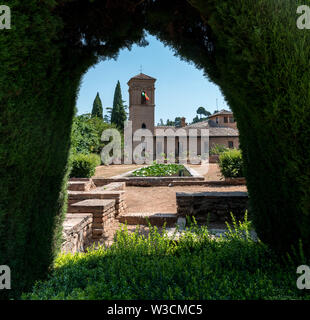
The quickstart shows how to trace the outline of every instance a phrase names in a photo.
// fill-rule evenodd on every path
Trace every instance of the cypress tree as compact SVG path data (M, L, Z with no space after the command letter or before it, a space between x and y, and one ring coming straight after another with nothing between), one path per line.
M122 96L121 91L120 82L118 81L116 86L114 95L113 106L111 114L111 123L116 125L118 129L123 129L124 127L124 121L126 121L127 117L124 105L124 101L122 100Z
M93 103L92 115L92 119L94 117L97 117L101 119L103 118L103 109L101 100L98 92L95 99Z

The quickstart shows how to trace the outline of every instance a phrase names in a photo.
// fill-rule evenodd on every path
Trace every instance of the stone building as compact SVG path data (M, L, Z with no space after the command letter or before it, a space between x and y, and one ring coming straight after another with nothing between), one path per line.
M210 116L208 120L188 125L186 123L186 119L182 118L179 127L169 126L155 126L155 85L156 79L147 75L142 73L130 79L128 83L129 89L129 119L132 123L132 132L134 133L140 129L145 130L146 135L152 134L154 155L163 153L169 154L169 150L167 150L167 139L170 137L175 137L175 141L174 152L177 159L181 153L188 152L189 136L192 132L197 132L197 155L202 155L202 148L206 150L217 144L225 146L229 148L239 148L239 135L232 111L222 110ZM203 129L208 129L209 137L208 142L201 138ZM187 140L182 139L177 134L181 132L186 133ZM133 142L133 149L142 142ZM164 136L163 143L158 137ZM149 148L145 145L145 149Z

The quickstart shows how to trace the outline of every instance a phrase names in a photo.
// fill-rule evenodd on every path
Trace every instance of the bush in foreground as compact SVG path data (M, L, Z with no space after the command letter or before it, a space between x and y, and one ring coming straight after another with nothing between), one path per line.
M177 242L168 238L164 231L161 235L156 228L152 228L148 237L139 235L138 230L133 234L129 234L125 227L117 233L117 240L110 249L91 250L87 253L61 255L56 262L56 266L48 281L37 283L32 292L23 295L23 299L163 299L306 299L310 296L296 288L296 265L287 263L280 263L276 256L264 245L260 242L254 242L248 235L248 223L246 222L236 228L232 228L224 238L212 241L206 227L199 227L195 225L186 230L182 238Z
M71 168L70 177L79 178L88 178L92 177L95 173L95 171L96 167L100 165L101 161L99 155L93 154L76 154L71 156Z

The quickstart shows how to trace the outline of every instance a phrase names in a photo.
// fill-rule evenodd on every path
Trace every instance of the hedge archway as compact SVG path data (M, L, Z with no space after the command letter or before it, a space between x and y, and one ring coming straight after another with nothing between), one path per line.
M177 54L201 68L212 81L219 85L237 120L243 154L245 159L247 183L251 199L252 217L259 237L280 253L286 252L301 239L306 250L310 253L310 128L310 75L308 71L310 54L309 31L296 29L296 1L266 0L170 0L88 0L30 1L10 0L9 4L12 12L12 30L0 30L0 135L0 264L10 265L12 272L12 284L14 296L30 288L35 280L45 277L53 261L63 216L66 180L66 167L69 148L71 123L81 76L93 65L103 58L116 57L120 49L136 44L145 45L144 30L149 32L174 49Z

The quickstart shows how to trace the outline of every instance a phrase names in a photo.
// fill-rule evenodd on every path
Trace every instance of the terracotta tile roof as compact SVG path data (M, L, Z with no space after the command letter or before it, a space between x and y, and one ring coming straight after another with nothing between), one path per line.
M129 81L134 79L145 80L156 80L156 79L150 76L146 75L142 73L139 74L131 78Z
M200 132L198 132L202 129L209 129L209 136L212 137L236 137L240 136L238 130L233 128L220 126L215 124L214 122L209 120L210 121L205 121L193 124L187 126L182 128L178 128L171 126L159 126L155 127L155 132L159 129L171 129L175 130L180 129L184 129L188 132L191 129L197 129L197 133L199 136Z
M209 116L209 118L210 118L221 115L233 115L233 112L226 110L225 111L224 109L220 111Z

